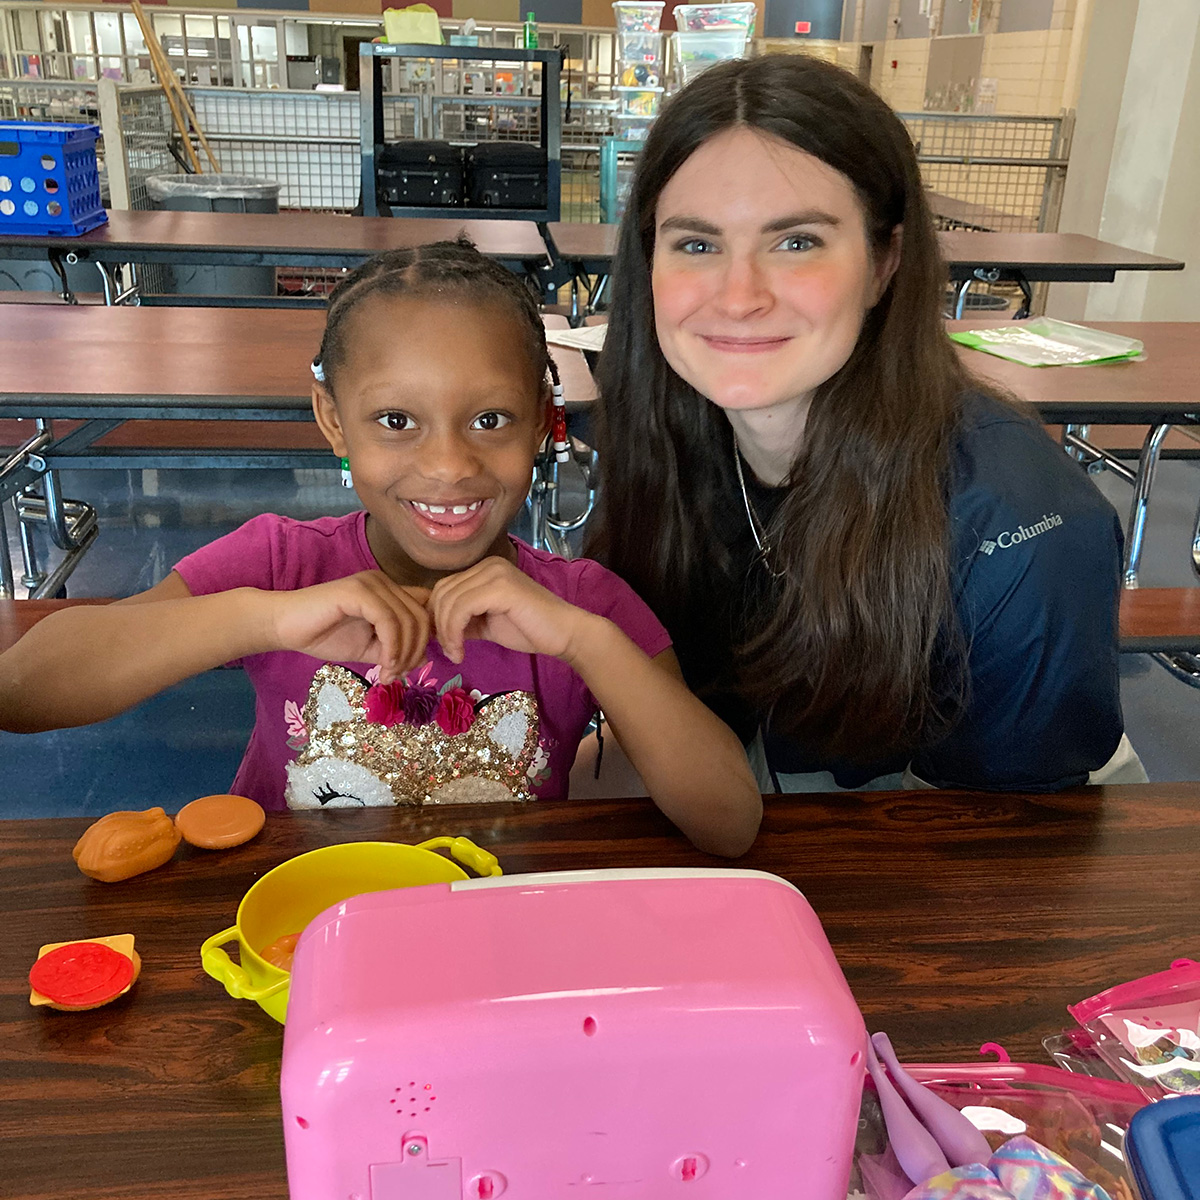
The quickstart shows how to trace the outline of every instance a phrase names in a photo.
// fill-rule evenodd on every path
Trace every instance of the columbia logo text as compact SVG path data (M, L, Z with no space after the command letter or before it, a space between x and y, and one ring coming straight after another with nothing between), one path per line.
M1007 549L1027 541L1063 524L1063 517L1058 514L1044 514L1042 520L1031 526L1018 526L1016 530L1002 532L994 540L988 539L983 541L979 548L980 552L990 556L997 549Z

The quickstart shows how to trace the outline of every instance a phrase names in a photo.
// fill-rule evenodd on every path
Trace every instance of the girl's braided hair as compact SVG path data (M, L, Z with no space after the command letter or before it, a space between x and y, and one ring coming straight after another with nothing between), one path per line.
M506 306L518 317L525 334L530 357L538 379L544 379L548 371L556 385L559 377L547 348L545 330L535 298L527 284L499 263L481 253L469 239L461 235L457 240L436 242L413 248L391 250L370 258L339 282L328 301L326 326L314 367L332 394L334 378L346 359L346 319L361 301L373 295L404 295L452 298Z

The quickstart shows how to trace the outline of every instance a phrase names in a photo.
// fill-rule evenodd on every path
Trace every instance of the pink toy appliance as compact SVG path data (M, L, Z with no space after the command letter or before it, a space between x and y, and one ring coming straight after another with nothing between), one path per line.
M862 1093L866 1037L863 1021L816 916L798 889L779 877L754 871L653 869L548 873L462 881L357 896L333 906L311 922L296 947L284 1039L281 1088L290 1196L300 1200L571 1200L606 1196L628 1200L845 1200Z

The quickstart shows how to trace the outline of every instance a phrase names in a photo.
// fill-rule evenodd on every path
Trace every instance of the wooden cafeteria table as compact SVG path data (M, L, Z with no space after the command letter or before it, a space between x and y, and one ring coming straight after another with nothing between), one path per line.
M307 467L337 464L313 425L310 439L278 438L260 424L256 439L227 438L228 422L312 422L310 363L320 344L325 316L317 310L9 305L0 322L0 426L13 417L37 420L37 432L22 430L14 451L0 450L0 504L30 484L40 483L46 494L39 500L20 499L28 515L48 523L53 539L69 556L35 589L35 596L53 596L95 536L95 515L87 504L62 500L55 471L62 468ZM569 410L585 408L596 398L594 382L581 351L550 347L562 379ZM144 427L152 436L131 438L120 427L129 421L188 423L185 435L174 445L161 424ZM13 583L0 514L0 596L12 594ZM63 431L52 427L55 420L84 422ZM28 577L39 574L25 550Z
M89 822L80 818L0 821L0 906L6 921L0 945L0 1151L5 1193L27 1200L282 1200L287 1196L278 1089L282 1028L254 1004L232 998L200 969L199 945L232 922L241 896L265 871L296 854L335 842L386 839L415 843L437 834L463 834L497 855L506 873L582 868L717 867L725 864L692 849L648 801L626 800L278 814L250 844L219 854L182 847L166 867L118 884L96 883L77 872L70 849ZM1049 1063L1041 1040L1072 1023L1065 1007L1106 987L1160 969L1195 950L1194 915L1200 903L1200 784L1186 783L1081 789L1055 795L925 792L768 797L760 839L736 866L772 872L796 884L815 908L870 1029L888 1031L905 1061L974 1061L983 1042L1001 1043L1015 1060ZM27 973L42 943L129 932L135 935L144 970L132 993L107 1007L71 1015L28 1006ZM129 798L135 809L183 797L139 796Z
M157 210L113 210L106 224L76 238L59 235L0 235L0 258L50 258L52 263L92 261L107 269L128 262L143 264L188 264L214 266L291 266L330 269L353 268L375 253L467 235L483 253L521 272L532 272L549 265L548 251L536 224L531 221L354 217L330 213L288 212L275 214L184 212ZM111 269L99 272L108 303L124 300ZM265 298L255 297L244 301L262 307ZM209 303L229 303L229 298L211 296Z
M1152 486L1164 439L1172 427L1200 425L1200 359L1196 356L1200 326L1192 322L1088 322L1088 326L1142 341L1146 350L1144 360L1087 367L1033 368L978 351L958 346L960 357L969 369L1034 405L1045 422L1064 425L1066 446L1087 463L1102 463L1134 484L1134 495L1127 532L1125 586L1136 587ZM1136 471L1086 439L1087 425L1148 425ZM1004 321L978 319L946 323L949 331L1008 324Z
M956 315L961 316L968 287L973 281L996 282L1007 280L1020 284L1028 300L1030 284L1041 282L1113 282L1117 271L1142 270L1181 270L1183 262L1124 248L1083 235L1050 233L1006 233L951 230L937 234L956 294ZM589 312L603 296L615 252L618 226L575 223L550 223L547 228L551 256L565 264L571 275L574 306L580 286L587 288L590 276L598 279L588 298Z

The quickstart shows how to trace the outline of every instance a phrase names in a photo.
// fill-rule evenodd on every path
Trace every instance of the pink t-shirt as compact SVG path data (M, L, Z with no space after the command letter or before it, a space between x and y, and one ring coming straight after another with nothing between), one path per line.
M426 772L417 789L430 803L510 797L502 792L563 799L577 746L598 705L581 678L557 658L518 653L486 641L467 641L463 664L453 664L431 640L426 664L407 675L400 699L391 701L391 725L380 722L364 691L374 679L369 663L326 665L297 652L267 652L240 659L256 691L256 725L231 790L274 810L393 803L393 794L409 794L415 773ZM304 522L269 513L182 559L175 567L194 596L248 586L265 590L294 590L379 568L367 542L365 512ZM650 658L670 646L670 637L645 603L619 578L592 560L565 560L514 539L520 570L558 597L612 621Z

